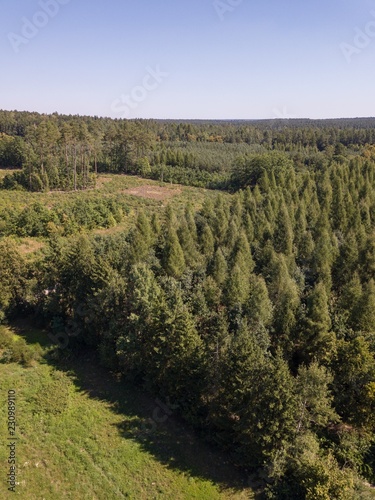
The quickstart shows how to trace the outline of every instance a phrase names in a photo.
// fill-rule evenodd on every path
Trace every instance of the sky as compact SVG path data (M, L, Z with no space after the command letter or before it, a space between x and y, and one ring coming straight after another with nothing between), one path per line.
M0 0L0 109L103 116L115 118L205 119L329 118L375 116L375 0L58 0Z

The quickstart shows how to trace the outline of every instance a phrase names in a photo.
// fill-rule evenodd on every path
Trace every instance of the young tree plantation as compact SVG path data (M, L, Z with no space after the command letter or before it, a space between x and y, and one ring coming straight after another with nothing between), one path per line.
M84 356L86 351L96 350L103 365L122 376L122 384L132 384L174 404L174 412L214 447L219 448L245 477L261 478L259 492L268 499L327 499L373 498L369 484L375 484L375 119L238 121L186 121L126 120L0 111L0 166L2 170L0 212L0 321L9 325L20 316L47 329L51 337L69 335L66 349L56 348L55 356ZM167 188L176 183L184 194L160 201L129 196L121 183L126 181ZM4 362L23 359L2 343L0 347ZM21 246L26 239L40 244L38 251L24 253Z

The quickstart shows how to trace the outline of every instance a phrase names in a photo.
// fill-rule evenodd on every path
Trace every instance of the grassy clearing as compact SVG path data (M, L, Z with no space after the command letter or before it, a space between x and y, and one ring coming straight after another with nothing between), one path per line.
M206 198L215 198L218 193L214 191L158 182L133 176L107 174L98 176L97 188L92 190L72 192L53 191L46 193L33 193L22 191L1 191L0 204L0 211L12 209L19 210L30 206L35 203L39 203L51 209L56 205L75 203L78 198L88 203L92 200L100 198L114 199L127 207L128 212L120 223L108 228L97 227L91 231L95 234L108 235L119 232L127 232L133 226L140 209L150 214L156 213L162 217L165 207L170 204L174 209L177 215L182 213L187 204L198 210ZM17 244L20 252L29 259L33 259L38 254L45 244L44 238L24 238L16 237ZM227 193L222 196L229 196Z
M14 363L0 365L0 435L6 438L6 396L9 389L17 390L17 449L18 483L16 494L8 494L6 482L7 464L7 450L3 438L0 450L0 498L49 499L63 498L86 499L117 499L121 498L142 499L238 499L253 498L252 491L243 487L243 478L220 454L214 452L203 443L172 414L162 423L153 426L151 418L157 404L153 398L118 380L98 365L94 355L87 353L78 360L70 359L58 367L34 360L28 369ZM46 347L45 334L35 329L28 329L24 323L18 323L12 335L21 335L37 348Z

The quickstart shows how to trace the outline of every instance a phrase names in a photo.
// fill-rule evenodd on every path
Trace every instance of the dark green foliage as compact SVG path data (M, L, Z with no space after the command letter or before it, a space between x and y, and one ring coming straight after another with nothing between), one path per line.
M24 285L26 270L26 265L15 244L12 239L0 239L0 322L13 310L22 299L24 289Z
M231 123L212 122L192 123L98 120L97 126L90 118L34 117L35 128L27 115L17 115L22 124L18 130L0 114L0 155L22 162L23 171L3 177L3 189L86 189L92 185L91 170L128 173L205 186L221 179L220 187L237 193L208 194L203 203L185 207L174 200L154 212L138 210L127 231L93 236L89 231L99 227L111 227L122 221L129 210L120 197L86 193L48 207L36 202L21 209L7 207L1 212L0 235L33 236L48 238L45 251L29 261L22 258L10 238L0 240L0 301L2 321L29 307L55 331L74 325L69 345L90 344L97 347L105 363L163 397L173 399L181 415L205 432L211 440L222 445L237 464L256 470L262 469L268 480L265 493L270 498L328 499L353 497L353 474L361 474L373 481L375 412L375 157L373 121L314 123L303 122ZM5 355L26 363L23 345L19 344Z

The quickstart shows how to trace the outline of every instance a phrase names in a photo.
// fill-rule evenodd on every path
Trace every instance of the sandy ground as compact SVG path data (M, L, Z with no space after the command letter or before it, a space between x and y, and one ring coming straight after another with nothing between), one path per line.
M124 193L140 197L157 200L161 201L175 196L181 194L181 188L173 188L148 185L143 185L145 186L141 186L125 190Z

